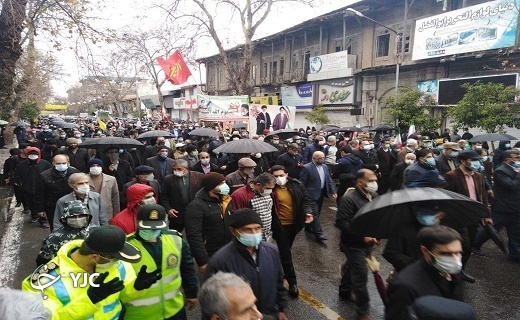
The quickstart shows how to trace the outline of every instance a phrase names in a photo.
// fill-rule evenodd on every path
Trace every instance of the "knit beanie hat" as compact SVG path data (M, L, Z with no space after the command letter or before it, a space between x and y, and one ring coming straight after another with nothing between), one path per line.
M234 212L230 217L230 223L229 225L234 228L238 228L251 224L258 224L262 225L262 223L261 219L259 215L255 210L248 208L243 208Z
M202 180L202 184L205 191L209 191L214 189L217 186L224 181L225 181L225 179L224 175L215 172L211 172L209 173L204 175L203 179Z
M92 158L94 159L89 160L87 164L87 166L89 169L92 165L97 164L102 167L103 167L103 164L101 160L97 158Z

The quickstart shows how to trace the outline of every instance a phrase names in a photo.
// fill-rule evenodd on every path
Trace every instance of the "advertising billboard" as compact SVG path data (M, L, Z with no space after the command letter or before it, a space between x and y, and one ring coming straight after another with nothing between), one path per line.
M262 109L263 105L257 104L250 104L250 111L249 128L251 136L252 134L262 135L264 130L268 130L273 131L285 129L293 129L295 120L296 108L292 107L275 105L266 105L267 109Z
M197 108L199 112L199 117L203 118L209 116L214 117L244 117L245 121L249 116L249 96L215 96L203 95L197 94Z
M514 46L516 42L516 37L520 0L496 0L452 11L422 19L416 21L412 59L417 60L440 57L464 53Z
M319 56L310 57L309 64L309 68L310 68L309 72L312 74L323 72L335 71L348 68L348 63L347 58L348 54L347 50Z
M281 86L282 105L293 106L299 108L311 108L313 105L313 91L311 83L301 84L303 85L291 86Z

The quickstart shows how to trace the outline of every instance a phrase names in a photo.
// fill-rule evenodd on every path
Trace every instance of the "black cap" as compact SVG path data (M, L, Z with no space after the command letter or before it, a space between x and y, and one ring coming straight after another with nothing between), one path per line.
M234 212L230 217L230 221L231 221L229 225L234 228L238 228L251 224L258 224L262 225L262 221L259 215L255 210L248 208L243 208Z
M148 173L152 173L154 172L154 168L149 166L143 165L139 165L141 166L136 167L134 171L135 173L135 175L139 175Z
M84 244L89 250L96 253L109 255L113 257L127 262L134 263L141 260L141 254L139 249L126 241L126 233L118 227L109 225L104 225L93 230L89 236L85 239Z
M147 204L140 207L137 216L138 225L139 229L164 230L168 229L168 226L165 221L166 219L166 212L164 207L160 205L156 204Z
M465 160L469 159L473 159L478 160L482 158L476 151L472 150L461 150L458 155L458 159Z

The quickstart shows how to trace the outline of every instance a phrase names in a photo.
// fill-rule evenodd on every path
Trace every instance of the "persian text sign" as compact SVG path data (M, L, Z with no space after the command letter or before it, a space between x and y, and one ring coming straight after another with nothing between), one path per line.
M197 97L197 104L200 117L211 116L219 116L223 117L230 116L240 116L249 117L249 96L214 96L202 95L198 94Z
M310 73L313 74L323 72L342 70L348 68L347 57L348 54L346 50L334 53L311 57L309 59Z
M282 103L287 106L304 107L313 107L313 95L312 84L308 83L304 84L295 86L282 86L281 89Z
M417 20L414 35L413 60L417 60L485 50L496 49L504 47L514 46L516 42L516 34L518 18L518 7L520 0L497 0L476 5L423 19Z
M342 86L319 85L319 99L318 103L327 105L332 104L353 104L354 100L354 85Z

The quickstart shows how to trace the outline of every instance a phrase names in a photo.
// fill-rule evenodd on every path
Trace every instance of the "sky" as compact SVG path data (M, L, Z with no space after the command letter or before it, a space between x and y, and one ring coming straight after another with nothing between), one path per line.
M104 26L116 29L128 26L138 26L142 29L152 29L158 23L167 19L163 10L150 7L150 2L146 1L126 0L105 0L106 8L95 13L97 20L92 26ZM314 0L313 7L292 3L282 3L275 8L257 31L255 38L259 38L274 34L297 24L356 2L356 0ZM88 74L78 66L77 55L72 49L56 51L43 40L36 43L39 50L52 52L62 64L66 74L56 81L51 82L56 96L66 97L66 90ZM224 38L226 47L231 47L243 43L242 33L238 16L232 16L226 12L219 12L216 22L219 35ZM209 38L201 40L197 43L197 57L208 56L217 53L217 49ZM91 48L95 55L104 55L109 48L107 44L104 48ZM162 90L170 90L174 87L168 83L163 86ZM198 80L198 70L192 70L196 76ZM189 6L190 0L183 0ZM163 2L163 0L156 0L156 2Z

